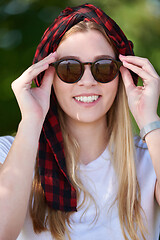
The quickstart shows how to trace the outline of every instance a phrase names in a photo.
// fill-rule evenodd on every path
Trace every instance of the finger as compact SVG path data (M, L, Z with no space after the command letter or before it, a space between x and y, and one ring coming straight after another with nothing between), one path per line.
M49 54L49 55L35 64L36 66L37 64L37 67L42 65L46 63L50 64L51 63L55 61L58 57L58 56L57 52L56 52Z
M49 66L50 65L46 63L42 65L37 67L38 66L32 66L27 69L18 79L16 79L15 83L19 84L19 86L27 86L25 87L29 88L27 87L31 85L33 80L42 72L46 70Z
M125 88L127 93L135 89L136 87L134 83L133 79L130 72L129 71L129 70L122 66L120 69L121 74L123 82L124 82Z
M38 76L35 74L39 73L39 69L43 68L45 66L50 66L48 65L55 61L57 57L57 53L55 52L53 53L52 53L43 59L38 62L34 64L30 67L27 69L25 73L32 72L33 76L34 77Z
M52 53L44 59L39 62L35 64L34 64L27 69L17 80L20 80L22 83L27 85L31 85L32 82L39 74L47 69L48 69L50 63L54 62L56 59L57 55L56 51L55 53ZM23 83L22 81L23 78Z
M40 88L44 88L43 89L50 92L51 90L51 88L53 81L55 71L54 67L49 67L46 71L42 80L42 84L41 84Z
M128 56L120 55L119 57L122 62L125 61L129 63L131 63L135 65L140 67L154 77L158 77L158 73L156 71L153 66L147 58L143 58L135 56Z
M141 77L144 82L151 79L152 76L152 78L154 77L147 72L141 68L136 66L131 63L129 63L125 61L123 61L123 66L137 74L137 75Z

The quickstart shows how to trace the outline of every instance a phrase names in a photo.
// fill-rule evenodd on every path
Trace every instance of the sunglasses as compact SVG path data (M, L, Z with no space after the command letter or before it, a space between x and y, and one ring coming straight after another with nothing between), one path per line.
M78 82L82 77L84 73L85 68L83 67L86 65L90 65L91 69L91 72L94 78L97 82L103 83L107 83L111 81L118 75L120 67L122 66L122 62L109 58L107 58L99 59L93 62L86 62L82 63L82 62L76 59L72 59L68 58L70 59L62 59L50 64L51 65L55 67L56 72L58 76L63 82L71 84L74 83Z

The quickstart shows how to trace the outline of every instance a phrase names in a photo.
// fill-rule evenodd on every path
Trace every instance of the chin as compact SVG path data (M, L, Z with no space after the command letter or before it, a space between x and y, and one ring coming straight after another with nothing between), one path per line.
M86 116L79 115L77 112L77 115L73 117L69 117L70 119L70 121L77 121L77 123L88 124L90 124L95 123L100 121L104 121L104 118L106 122L106 114L102 116L97 117L97 115L95 119L95 113L94 116L88 116L84 115Z

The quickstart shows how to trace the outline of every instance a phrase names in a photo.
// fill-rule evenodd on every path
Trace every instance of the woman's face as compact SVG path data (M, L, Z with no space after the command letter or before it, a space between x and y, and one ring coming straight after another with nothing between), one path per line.
M76 83L72 84L68 84L59 79L56 73L53 81L53 85L56 96L60 106L66 114L67 119L70 121L77 121L83 123L89 123L98 121L102 119L104 120L107 112L110 108L115 98L117 92L118 84L118 76L112 81L108 83L100 83L96 81L92 75L89 65L85 65L85 70L83 75L81 79ZM58 57L59 59L68 56L75 59L79 59L81 62L92 62L104 56L109 56L115 59L115 55L112 48L104 36L99 31L93 30L89 30L91 31L81 33L79 32L73 34L67 38L61 43L57 49ZM93 99L89 102L85 102L87 96L88 99Z

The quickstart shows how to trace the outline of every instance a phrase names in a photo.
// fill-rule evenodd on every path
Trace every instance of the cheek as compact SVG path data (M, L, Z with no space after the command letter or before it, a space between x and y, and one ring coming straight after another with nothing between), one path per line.
M112 90L114 97L117 95L119 82L119 78L118 78L114 80L116 81L115 82L113 86L113 92Z
M108 85L107 85L105 91L104 89L105 101L107 111L109 110L114 102L115 98L117 94L118 88L118 79L116 79L112 82L107 84L110 84Z
M57 83L57 80L56 82L54 78L53 85L54 91L57 98L57 100L61 98L61 95L63 95L62 88L61 89L60 84Z
M112 81L113 82L107 83L105 91L107 96L108 95L109 95L111 99L114 99L116 95L118 90L119 78L117 78Z

